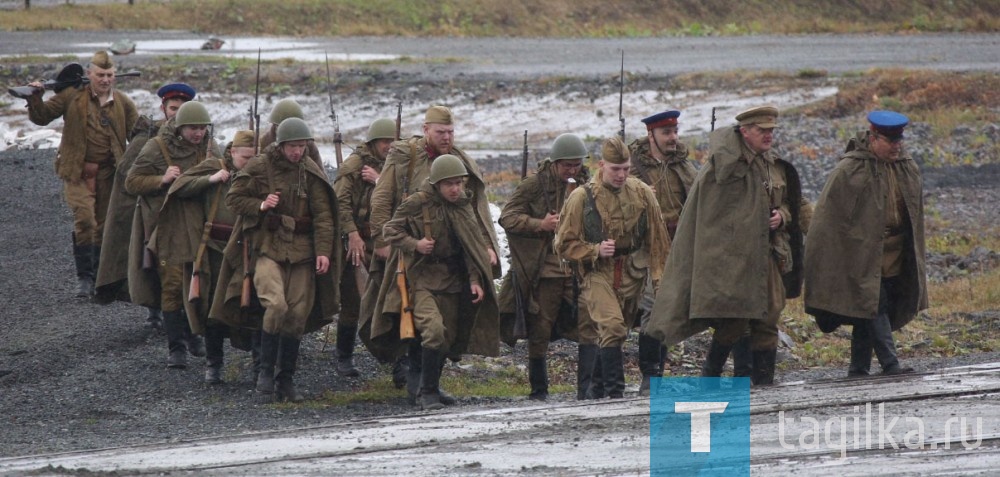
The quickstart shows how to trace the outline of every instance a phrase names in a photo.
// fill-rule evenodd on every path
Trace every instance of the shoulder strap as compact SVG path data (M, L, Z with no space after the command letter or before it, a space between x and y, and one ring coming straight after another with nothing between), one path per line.
M194 269L199 270L202 259L207 246L207 242L218 208L221 198L221 193L223 188L220 183L216 190L216 193L209 211L206 222L203 226L203 232L194 262ZM224 159L219 159L221 169L226 170Z
M403 183L404 187L403 194L403 200L407 197L411 183L413 179L413 172L415 167L416 157L416 149L413 143L410 143L410 159L407 170L407 174L405 178Z
M584 188L587 196L584 205L583 214L584 236L586 240L591 243L599 243L605 240L605 236L603 222L596 204L596 199L592 189L592 183L584 184Z
M171 157L165 144L161 136L157 136L153 139L158 145L160 149L168 168L172 166Z
M430 211L428 206L426 202L422 206L423 230L425 239L433 239L431 231L431 220Z

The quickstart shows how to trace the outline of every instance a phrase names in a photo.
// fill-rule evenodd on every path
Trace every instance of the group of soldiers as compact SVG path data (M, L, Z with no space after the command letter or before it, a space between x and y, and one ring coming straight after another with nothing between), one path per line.
M555 139L549 156L519 184L498 217L510 246L511 266L500 287L499 244L487 201L486 182L475 161L455 145L454 117L444 105L427 108L421 134L401 139L398 120L378 118L330 183L301 106L287 98L273 109L268 132L241 130L221 149L212 136L213 119L190 85L178 82L160 87L162 120L139 116L130 98L114 89L114 64L105 51L96 53L87 68L88 84L63 90L44 102L40 91L27 99L30 120L43 125L63 116L66 126L55 164L74 218L73 248L80 295L102 303L122 298L147 307L149 327L163 327L168 341L168 368L186 368L188 354L206 357L206 383L221 383L224 341L253 353L255 390L269 399L303 401L293 382L302 337L337 320L336 370L344 376L359 376L352 359L358 336L377 360L393 364L393 383L406 389L411 403L429 411L456 403L439 385L443 365L466 354L499 355L499 343L527 339L530 400L548 398L547 345L560 337L578 342L577 399L622 398L625 388L624 344L631 329L639 328L640 395L664 372L666 348L710 327L715 329L701 376L719 377L732 353L735 376L748 376L755 385L773 384L781 313L786 299L799 296L805 283L805 306L824 332L853 325L849 376L869 375L873 349L885 374L910 372L897 359L892 334L927 306L920 171L902 148L905 115L877 110L868 115L870 127L852 139L814 207L803 196L795 167L771 151L779 113L773 106L752 107L736 116L737 124L710 132L708 158L699 171L678 135L679 111L665 111L642 119L648 133L627 145L619 135L603 141L593 176L585 163L593 156L581 137L565 133Z

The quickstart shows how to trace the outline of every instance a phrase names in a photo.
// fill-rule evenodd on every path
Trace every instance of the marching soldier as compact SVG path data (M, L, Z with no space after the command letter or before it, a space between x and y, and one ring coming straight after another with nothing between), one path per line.
M183 310L183 262L164 259L173 254L178 244L171 240L172 235L166 232L156 233L157 228L178 228L183 230L200 225L188 223L193 219L181 208L165 214L160 213L167 190L182 173L209 157L218 157L219 153L210 135L212 121L203 103L190 100L180 107L175 117L166 123L156 137L146 143L129 172L125 182L126 191L139 197L136 212L133 219L129 253L128 283L130 295L134 303L144 306L161 308L169 349L167 364L169 368L186 368L188 351L195 356L204 356L204 346L200 338L192 334Z
M269 116L269 120L270 126L259 139L260 143L259 148L262 151L275 142L278 125L287 118L298 118L304 120L306 119L302 109L298 102L291 98L285 98L278 101L273 108ZM321 170L326 170L319 151L314 139L310 139L307 143L307 153L310 158L319 165Z
M94 54L86 71L89 84L81 88L67 87L46 101L41 100L44 91L42 82L29 83L37 92L27 99L29 119L35 124L44 126L61 117L64 121L63 135L55 162L56 175L64 182L64 198L74 217L73 250L78 281L77 297L93 297L95 275L100 259L103 229L114 180L116 163L122 158L126 148L126 142L138 117L136 106L126 95L115 89L115 66L107 52L99 51Z
M302 336L329 323L339 307L336 279L340 269L340 253L335 253L334 244L339 232L335 194L325 172L308 157L308 146L313 137L308 125L300 118L287 118L277 128L276 142L236 175L225 202L227 207L242 218L234 227L243 233L230 239L225 252L226 262L243 267L245 262L251 271L253 287L264 310L261 325L261 362L256 384L256 392L279 401L301 402L304 398L295 387L293 377L296 370ZM257 327L240 320L240 312L227 304L240 299L244 275L230 268L220 273L219 286L225 288L226 292L217 291L210 317L243 327ZM252 252L249 264L240 259L243 240Z
M631 174L648 185L654 192L670 237L674 237L682 208L697 172L693 162L689 160L687 147L678 140L678 120L681 111L669 110L642 119L647 129L647 137L637 139L629 145L631 160ZM638 341L639 351L639 367L643 377L640 387L640 395L649 395L651 377L662 377L667 348L644 332L640 332ZM651 279L640 303L641 329L645 329L654 299Z
M358 328L362 287L367 285L366 280L359 282L358 278L367 278L367 267L371 263L374 245L371 223L371 196L377 182L390 146L395 137L395 122L388 118L382 118L374 121L369 128L366 142L356 148L339 169L333 185L337 195L339 220L342 228L344 248L344 270L340 279L341 307L337 325L337 371L343 376L356 377L360 375L353 363L353 355Z
M900 366L892 334L913 319L918 312L928 307L925 265L925 249L921 177L919 168L903 147L903 131L909 120L905 115L888 111L873 111L867 116L871 127L850 140L845 151L828 179L816 206L812 229L806 241L805 268L805 305L807 313L814 315L822 331L831 332L841 324L852 324L851 354L848 377L860 377L869 375L873 349L885 376L912 372L913 368Z
M623 398L625 383L622 346L637 314L639 302L648 277L660 277L666 256L670 250L670 240L652 190L639 180L629 176L630 166L628 150L617 136L602 144L602 160L598 162L599 172L591 182L573 192L564 206L554 245L560 257L573 263L582 275L582 296L591 317L597 326L604 393L611 398ZM659 278L653 278L653 289L657 289Z
M589 155L586 146L580 138L572 134L562 134L554 141L550 158L539 164L537 173L522 180L504 207L499 222L506 232L511 252L512 267L500 290L501 332L508 344L514 345L513 329L520 311L525 322L528 340L528 375L531 388L529 400L545 400L548 395L547 360L548 343L555 337L575 338L579 333L578 399L585 399L597 353L597 335L585 305L580 307L578 278L560 259L551 244L560 219L560 212L571 187L567 184L572 180L574 185L586 183L590 176L582 162ZM520 300L521 310L516 309Z
M463 161L454 155L444 154L435 159L428 178L416 192L404 200L384 228L383 237L395 248L390 261L405 260L413 320L421 350L419 402L423 410L437 410L446 406L440 386L441 371L447 356L459 356L465 352L496 355L496 303L491 282L492 274L487 237L476 216L465 182L469 173ZM383 280L381 292L375 310L376 329L394 327L402 301L401 290L393 285L394 277L389 273ZM473 342L480 333L479 328L485 328L495 339L484 351Z
M749 331L752 360L751 382L756 385L773 384L780 314L786 299L798 296L801 286L803 228L801 187L795 168L771 151L774 130L777 125L778 110L770 105L748 109L736 116L737 126L720 128L710 134L710 155L689 193L663 277L665 286L659 290L646 331L666 345L672 345L710 326L716 330L701 375L718 378L733 346Z

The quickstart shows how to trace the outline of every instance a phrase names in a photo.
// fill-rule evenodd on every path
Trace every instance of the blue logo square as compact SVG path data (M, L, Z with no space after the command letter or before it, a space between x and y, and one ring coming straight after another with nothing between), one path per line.
M711 378L670 377L653 379L651 384L650 413L650 470L652 476L716 476L737 477L750 475L750 378Z

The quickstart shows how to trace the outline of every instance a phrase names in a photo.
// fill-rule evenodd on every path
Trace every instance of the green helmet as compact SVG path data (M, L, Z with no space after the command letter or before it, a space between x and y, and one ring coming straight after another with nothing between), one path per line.
M558 136L555 140L553 144L550 156L553 162L566 159L585 159L588 155L588 150L582 139L574 134L565 133Z
M279 124L286 119L293 117L301 119L304 119L304 114L300 105L293 99L289 98L285 98L276 103L270 114L269 121L273 124Z
M179 128L186 125L211 125L212 121L208 112L204 105L200 102L196 101L188 101L182 105L178 110L175 117L175 126Z
M396 129L394 120L389 118L381 118L374 121L370 126L368 130L366 143L378 139L395 139Z
M285 142L301 140L309 140L313 139L311 131L307 124L302 119L292 117L284 120L278 125L276 137L276 142L280 144Z
M435 184L440 180L457 177L467 176L468 172L463 162L456 156L449 154L445 154L436 158L431 165L429 180L431 184Z

